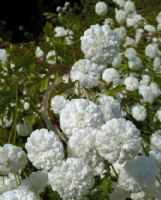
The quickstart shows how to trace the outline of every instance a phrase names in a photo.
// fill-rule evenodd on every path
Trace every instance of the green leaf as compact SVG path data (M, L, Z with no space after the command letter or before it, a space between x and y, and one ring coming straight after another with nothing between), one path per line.
M45 78L41 83L40 88L40 92L44 92L47 88L48 86L49 78Z

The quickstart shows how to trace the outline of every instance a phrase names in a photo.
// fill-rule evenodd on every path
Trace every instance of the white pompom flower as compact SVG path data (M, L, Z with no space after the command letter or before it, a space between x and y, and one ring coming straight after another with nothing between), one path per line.
M157 161L159 169L161 169L161 130L159 130L157 131L151 135L150 142L150 155L152 155Z
M157 110L156 115L156 116L161 123L161 107Z
M102 16L106 15L108 10L108 7L106 3L102 1L100 1L96 3L95 7L95 11L97 15Z
M119 51L119 42L115 33L108 27L110 26L104 25L101 26L97 24L95 25L91 25L90 28L85 31L83 36L79 39L81 39L81 49L85 55L86 58L98 64L103 64L112 63L115 57L118 55Z
M88 88L92 88L98 85L99 79L100 79L99 66L96 64L87 59L82 59L75 62L75 63L72 67L70 73L70 77L72 81L72 82L79 81L80 85L83 87Z
M7 62L9 55L5 49L1 49L0 47L0 62L4 63L3 64Z
M101 95L97 98L97 100L98 104L102 112L104 117L104 121L107 121L113 118L121 118L122 116L122 114L120 108L120 103L115 99L111 96L110 96L103 94Z
M69 101L63 96L59 95L54 96L51 100L51 109L54 113L55 114L60 114L61 111Z
M102 78L107 84L112 83L114 87L115 86L118 85L120 82L120 75L118 71L116 69L112 68L109 68L105 69L102 75Z
M147 111L146 111L145 107L139 104L134 104L136 105L133 105L131 109L132 115L133 118L137 121L144 121L147 115Z
M114 166L118 174L118 186L126 191L131 192L135 192L133 193L145 191L149 189L155 185L155 182L157 174L156 160L151 156L152 157L141 156L137 156L132 160L128 160L124 163L120 165L119 163L115 163Z
M116 119L115 118L106 122L102 127L102 133L96 135L96 147L100 155L101 156L105 159L112 163L114 163L117 161L122 162L125 160L131 159L137 155L141 150L141 141L140 132L136 127L131 121L126 121L126 120L122 118Z
M17 189L6 192L1 195L0 196L0 200L40 200L40 197L31 191L24 187L18 187Z
M52 131L48 131L47 129L37 129L31 133L30 137L28 137L27 142L25 145L26 151L27 149L27 154L29 159L32 163L37 169L44 169L48 170L52 168L56 165L59 165L62 161L64 157L63 146L57 135Z
M128 77L124 80L124 85L126 86L126 90L129 91L134 91L138 88L139 84L139 82L137 78L130 76Z
M158 45L154 43L150 43L152 44L148 44L146 47L145 51L145 55L151 59L153 59L158 56L161 55L160 51L159 50Z
M136 12L135 3L132 1L128 0L128 2L127 0L124 6L124 9L127 15L128 14L132 14Z
M26 154L21 147L18 147L11 144L6 144L2 147L0 147L0 174L2 175L6 175L10 172L11 173L17 174L18 172L24 168L27 163L27 156Z
M94 177L90 167L89 168L82 159L78 158L68 158L67 160L63 162L61 166L57 167L54 167L49 173L49 183L51 186L53 191L57 191L61 197L65 200L72 199L80 200L84 199L84 196L88 194L90 189L93 187L94 183Z
M103 114L98 105L97 105L91 101L87 100L82 98L83 99L74 99L67 103L64 109L63 108L60 114L60 126L61 128L68 137L70 137L76 130L87 127L99 128L103 123Z
M76 133L71 136L68 142L68 153L70 157L75 157L84 159L85 162L90 166L93 171L94 174L96 175L100 175L103 173L104 169L104 164L103 159L99 156L97 151L96 150L95 144L96 134L99 132L101 132L101 130L88 127L88 128L79 129Z
M119 9L115 9L115 19L117 23L121 25L124 24L125 24L127 16L125 11L121 9L117 10Z

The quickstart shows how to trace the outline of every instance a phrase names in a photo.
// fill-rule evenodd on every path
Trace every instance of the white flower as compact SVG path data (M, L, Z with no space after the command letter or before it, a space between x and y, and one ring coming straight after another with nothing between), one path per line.
M47 129L37 129L31 133L30 137L28 137L27 142L25 145L26 151L27 149L28 154L27 154L29 159L32 163L37 169L45 169L49 170L50 169L56 165L60 164L64 157L63 146L57 135L52 131L48 131Z
M132 38L127 36L126 39L124 46L124 47L133 46L135 44L135 40Z
M161 12L159 12L156 18L157 23L160 24L161 24Z
M135 39L135 44L138 44L141 40L144 30L140 28L136 30Z
M24 108L25 112L26 111L30 109L30 103L28 102L24 102L24 106L23 104Z
M161 130L159 130L157 131L151 135L150 142L150 155L154 156L157 161L158 165L158 166L161 170Z
M140 85L148 85L150 82L150 76L145 74L142 75L142 80L140 81Z
M115 19L117 23L121 25L124 24L125 24L126 20L126 16L127 18L126 13L124 10L121 9L117 10L119 9L115 9Z
M57 191L61 197L65 200L72 199L81 200L79 199L84 199L83 197L89 193L89 189L93 188L94 183L94 179L93 174L90 168L86 165L82 159L76 158L68 158L67 160L63 162L61 166L57 167L54 167L52 171L49 174L49 183L54 191Z
M55 37L63 37L67 36L68 32L64 27L59 26L55 28L55 33L56 31Z
M116 69L112 68L109 68L105 69L102 75L102 79L107 83L108 83L108 84L112 82L114 86L119 84L120 82L120 75Z
M29 190L27 188L23 187L21 187L17 188L17 189L6 192L1 195L0 196L0 200L40 200L40 197Z
M145 30L150 33L152 33L150 34L156 33L156 28L154 26L147 24L144 26L144 30Z
M32 126L31 125L21 124L17 124L16 128L17 132L18 135L21 136L26 136L30 135L30 134L32 130Z
M138 89L139 89L139 94L143 96L144 102L149 102L151 104L153 103L154 99L158 97L161 93L160 89L159 89L157 84L153 82L148 86L149 85L143 85L141 84Z
M2 63L6 63L8 59L9 55L9 53L8 55L5 49L1 49L0 47L0 60Z
M137 54L136 50L133 48L127 48L125 52L125 56L128 60L132 60L136 58Z
M142 25L143 25L143 24L145 20L141 15L137 14L135 14L128 16L128 17L126 21L127 28L128 27L132 27L136 29L137 28Z
M106 15L108 10L107 4L105 2L101 1L100 1L96 3L95 7L95 11L97 15L102 16Z
M55 114L60 114L61 111L65 106L68 102L67 98L66 100L65 97L60 95L57 95L55 96L51 99L51 109L54 113Z
M50 50L46 56L46 59L47 63L53 65L57 63L56 58L56 54L55 50Z
M98 129L96 129L88 127L88 128L79 129L76 133L71 136L68 142L68 152L70 157L74 157L81 158L90 166L93 171L94 174L97 175L101 175L104 169L104 164L103 160L98 154L96 150L95 143L95 141L96 135L99 131L101 135L101 131Z
M147 113L145 107L139 104L136 104L132 106L132 117L137 121L144 121L147 115Z
M124 9L126 13L127 14L131 14L135 12L136 12L135 3L132 1L128 0L128 2L127 0L124 6Z
M42 59L44 55L44 53L40 47L38 46L36 49L35 53L36 57L37 58Z
M126 191L133 192L139 192L147 190L155 185L155 181L157 174L156 162L154 158L153 157L137 156L132 160L128 160L124 163L121 165L118 163L114 165L115 168L118 174L118 186Z
M120 7L124 7L126 1L124 0L113 0L114 4L115 3Z
M154 43L150 43L152 44L147 45L145 51L145 55L151 59L153 59L161 54L158 48L158 45Z
M161 23L157 25L157 31L161 31Z
M156 115L156 116L161 123L161 107L157 110Z
M159 57L155 57L153 63L153 69L157 72L161 72L161 58Z
M120 108L120 103L115 99L111 96L108 96L104 94L101 95L97 98L98 104L100 108L102 111L104 117L104 121L107 121L113 118L121 118L122 116L122 114Z
M137 129L133 123L122 118L116 119L115 118L106 122L102 127L102 132L100 135L99 132L96 136L96 147L100 155L105 159L112 163L117 162L115 161L119 160L119 162L123 162L125 160L130 159L134 157L140 152L141 148L141 139L139 130Z
M99 67L98 65L94 63L87 59L82 59L75 62L75 63L72 67L70 73L70 77L73 82L78 81L79 81L81 86L87 88L91 88L97 86L100 78Z
M0 174L2 175L6 175L10 172L11 173L17 173L24 168L27 163L27 158L26 154L22 149L21 147L18 147L11 144L6 144L2 147L0 147Z
M138 87L139 86L139 82L137 78L129 76L130 77L127 77L124 81L124 85L126 86L126 90L131 91L135 91Z
M64 109L63 108L60 114L60 126L61 128L68 137L70 137L76 130L87 127L99 128L103 123L103 114L98 106L91 101L84 99L74 99L72 100L66 104L66 105Z
M47 171L38 171L36 172L32 172L30 176L25 179L21 181L21 186L25 186L23 187L27 188L33 192L37 194L39 194L43 192L45 188L48 184L48 175Z
M115 57L113 62L112 65L114 68L118 68L122 63L122 53L119 53L117 57Z
M135 58L129 61L128 63L128 67L133 70L137 70L142 68L143 66L142 61L139 57L135 57Z
M89 59L94 62L99 64L103 64L112 63L115 57L118 55L119 51L119 43L115 34L107 25L103 25L101 26L97 24L95 25L91 25L91 27L85 31L83 36L79 39L81 39L81 49L85 55L86 58Z
M123 27L115 28L114 31L120 42L121 42L125 41L126 37L126 28L122 26Z

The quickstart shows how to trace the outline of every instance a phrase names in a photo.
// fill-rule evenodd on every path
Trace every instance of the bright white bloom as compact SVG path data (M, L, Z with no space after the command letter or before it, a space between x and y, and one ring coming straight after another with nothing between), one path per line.
M113 118L121 118L122 116L122 114L120 108L120 103L115 99L111 96L108 96L104 94L100 95L97 99L99 106L102 111L104 117L104 121L107 121Z
M139 130L137 129L133 123L122 118L118 119L115 119L115 118L108 121L102 126L102 133L96 135L96 147L100 155L105 159L112 163L117 162L115 161L119 160L119 162L123 162L124 160L131 159L137 155L140 152L141 148L141 139Z
M31 125L21 124L17 124L16 128L17 132L18 135L21 136L26 136L30 135L30 134L32 130L32 126Z
M108 83L108 84L112 82L114 86L115 85L118 85L120 82L120 75L118 71L116 69L112 68L109 68L105 69L102 75L102 79L107 83Z
M120 43L125 41L126 37L126 28L122 26L123 27L115 28L114 31L120 42Z
M99 128L103 123L103 114L100 109L96 104L91 101L84 99L74 99L72 100L66 104L66 105L64 109L63 108L60 114L60 126L61 128L68 137L69 137L76 132L75 131L82 128L87 127Z
M135 39L135 44L138 44L140 41L142 37L144 30L140 28L136 30Z
M132 38L127 36L126 39L124 46L125 47L133 46L135 44L135 40Z
M133 48L127 48L125 52L125 56L128 60L132 60L136 58L137 54L136 50Z
M131 91L135 91L138 87L139 86L139 82L137 78L130 76L128 77L124 80L124 85L126 86L126 90Z
M157 112L156 111L156 116L161 123L161 106Z
M116 68L120 67L120 66L122 63L122 53L119 53L117 57L115 57L113 62L112 65L115 69Z
M153 103L154 99L158 97L161 93L160 89L159 89L157 84L153 82L148 86L149 85L140 85L138 89L139 89L139 94L143 96L144 102L149 102L151 104Z
M79 81L81 86L87 88L92 88L98 85L99 79L100 79L99 66L96 64L87 59L82 59L75 62L75 63L72 67L70 73L70 77L73 82L78 81Z
M29 159L32 163L37 169L46 169L48 170L52 168L56 165L59 165L63 159L64 157L63 146L57 135L52 131L48 131L47 129L37 129L31 133L30 137L28 137L27 142L25 145L26 151L27 149L28 154L27 154Z
M124 0L114 0L112 1L118 5L118 6L122 8L123 7L124 7L126 1Z
M119 51L119 43L115 34L107 25L103 25L101 26L97 24L95 25L91 25L90 28L85 31L83 36L79 39L81 39L81 49L85 55L86 58L91 60L96 63L101 64L103 64L112 63L115 57L118 55Z
M22 179L21 185L35 193L38 194L42 193L47 185L48 185L48 175L47 171L39 171L31 173L31 175L25 179L23 181Z
M142 75L142 80L140 82L141 85L148 85L150 82L150 76L145 74Z
M25 111L29 110L30 108L30 103L28 102L24 102L23 106Z
M150 33L152 33L150 34L156 33L156 28L154 26L147 24L144 26L144 30L145 30Z
M60 95L58 95L54 96L51 100L51 109L54 113L55 114L60 114L61 111L65 106L68 102L68 101L65 97Z
M143 25L143 24L145 20L142 16L138 14L133 14L135 15L131 15L127 18L126 23L127 27L132 27L136 29L140 26Z
M11 173L17 173L24 168L27 163L27 158L26 154L22 149L21 147L18 147L11 144L6 144L2 147L0 147L0 174L2 175L6 175L10 172Z
M161 71L161 58L159 57L155 57L155 58L153 62L153 68L155 71L160 73Z
M158 24L161 24L161 12L159 12L159 14L157 16L156 20Z
M142 61L139 57L135 57L135 58L129 61L128 63L128 67L133 70L137 70L142 68L142 66L143 68Z
M127 0L124 6L124 9L126 13L127 14L131 14L135 12L136 12L135 3L132 1L128 0L128 2Z
M76 157L81 158L90 166L93 171L94 174L97 175L101 175L104 169L104 164L103 160L98 154L96 150L95 143L96 133L97 135L99 131L101 135L101 131L98 129L96 129L88 127L88 128L79 129L76 133L71 136L68 142L68 152L70 157Z
M121 25L124 24L125 24L126 20L126 12L124 10L120 9L121 10L115 9L115 19L117 23Z
M31 191L24 187L21 187L17 188L17 189L6 192L1 195L0 196L0 200L40 200L40 197L39 196L35 194Z
M157 174L156 162L154 158L153 157L137 156L132 160L128 160L124 163L121 165L118 163L117 162L114 166L118 174L118 186L126 191L133 192L139 192L147 190L155 185L155 181Z
M157 25L157 31L161 31L161 23Z
M147 113L145 107L139 104L135 104L137 105L133 105L131 111L132 109L132 117L137 121L144 121L147 115Z
M64 37L68 35L69 33L70 35L70 30L66 29L63 27L60 26L55 28L55 33L56 31L55 37Z
M145 51L145 55L151 59L153 59L161 54L158 48L158 45L154 43L150 43L152 44L147 45Z
M4 63L8 60L9 53L8 55L5 49L1 49L0 47L0 60L3 64Z
M101 1L100 1L96 3L95 7L95 11L97 15L102 16L106 15L108 10L107 4L105 2Z
M49 174L49 183L54 191L57 191L61 197L65 200L71 199L82 200L84 196L88 194L90 189L93 187L94 183L94 179L93 174L90 168L86 165L82 159L76 158L68 158L67 160L63 162L61 166L54 167L52 171Z
M56 54L55 50L51 50L47 53L46 58L47 63L52 65L56 64L57 60L56 62Z
M42 59L44 55L44 53L40 47L38 46L36 49L35 53L36 57L37 58Z

